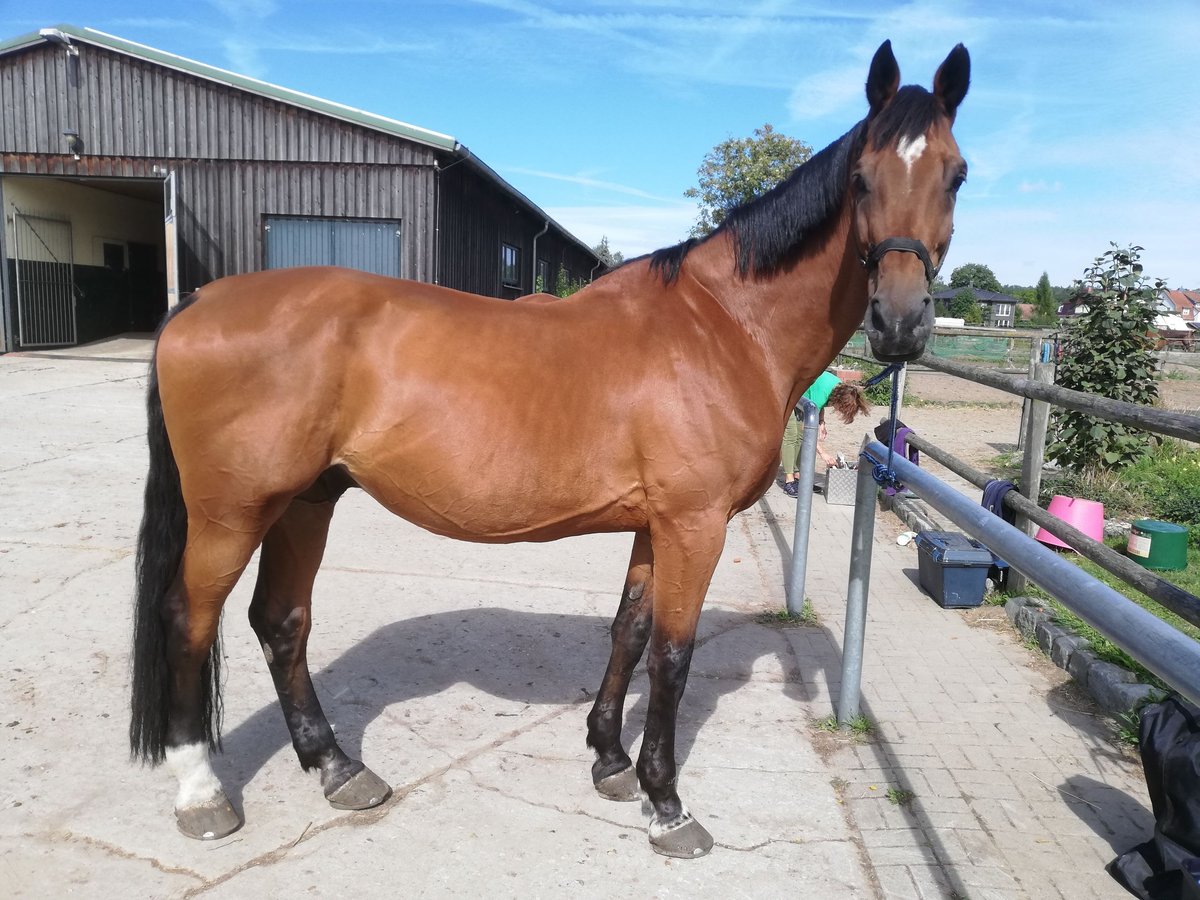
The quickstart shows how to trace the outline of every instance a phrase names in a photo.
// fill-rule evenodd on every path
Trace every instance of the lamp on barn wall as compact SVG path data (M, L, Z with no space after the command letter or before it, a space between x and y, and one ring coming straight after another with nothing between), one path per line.
M73 154L75 160L79 160L84 147L83 143L77 131L73 130L64 130L62 133L66 141L68 150Z

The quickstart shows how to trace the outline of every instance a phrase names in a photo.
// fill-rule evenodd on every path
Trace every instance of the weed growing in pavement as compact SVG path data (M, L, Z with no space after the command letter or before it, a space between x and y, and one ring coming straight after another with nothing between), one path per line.
M755 621L761 624L773 627L811 627L819 625L819 618L813 609L810 601L806 598L799 615L792 615L787 609L768 611L759 614L755 617Z
M895 805L906 807L910 804L916 795L910 790L896 787L890 787L886 794L888 801Z
M830 733L843 733L847 731L858 739L865 739L873 733L873 725L865 715L860 714L849 721L844 729L840 728L836 715L831 715L813 723L818 730Z
M1118 713L1115 717L1116 739L1121 745L1133 748L1140 747L1140 732L1141 714L1140 709L1125 713Z

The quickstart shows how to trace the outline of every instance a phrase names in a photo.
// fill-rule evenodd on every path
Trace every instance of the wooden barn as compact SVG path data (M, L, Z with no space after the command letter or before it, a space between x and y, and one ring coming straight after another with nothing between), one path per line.
M79 344L124 332L152 330L176 298L222 275L293 265L341 265L508 299L554 284L561 273L573 281L587 281L603 270L598 256L452 137L272 85L86 28L61 25L0 42L0 207L5 215L0 247L0 351Z

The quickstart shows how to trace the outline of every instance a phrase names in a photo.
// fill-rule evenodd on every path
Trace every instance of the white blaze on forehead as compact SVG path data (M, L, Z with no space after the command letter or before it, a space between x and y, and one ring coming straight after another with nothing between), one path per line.
M920 158L927 146L926 138L923 134L911 140L907 137L902 137L897 145L896 152L900 159L904 162L907 171L910 176L914 163Z

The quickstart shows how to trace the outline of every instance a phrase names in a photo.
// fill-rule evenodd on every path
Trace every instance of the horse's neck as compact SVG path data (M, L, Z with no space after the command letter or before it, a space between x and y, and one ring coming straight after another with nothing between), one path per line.
M723 233L693 249L686 260L685 269L711 292L762 351L762 361L775 396L789 408L798 401L800 392L830 363L862 321L866 305L867 280L865 272L849 244L850 214L845 208L824 236L800 253L790 265L768 278L741 277L737 272L732 238Z

